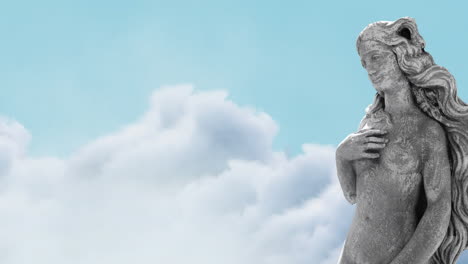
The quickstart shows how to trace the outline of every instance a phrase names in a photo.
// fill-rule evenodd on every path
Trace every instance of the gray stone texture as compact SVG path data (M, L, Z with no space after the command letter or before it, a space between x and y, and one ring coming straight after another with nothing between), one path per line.
M468 106L457 97L454 77L445 69L435 64L431 55L425 51L425 42L419 33L414 19L405 17L392 22L378 22L370 24L360 34L357 41L357 48L361 61L376 91L374 102L368 107L357 132L351 134L342 141L336 151L337 172L345 198L357 207L339 262L343 264L373 264L384 263L399 264L436 263L453 264L467 246L468 232Z

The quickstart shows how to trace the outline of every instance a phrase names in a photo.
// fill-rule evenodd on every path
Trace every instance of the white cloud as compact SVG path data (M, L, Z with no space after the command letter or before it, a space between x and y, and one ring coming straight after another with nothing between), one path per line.
M110 135L97 139L76 151L68 160L48 157L34 158L24 155L30 136L22 126L12 121L0 121L0 179L4 187L0 189L0 262L8 264L25 263L114 263L180 263L270 264L335 263L351 217L351 207L343 199L334 170L334 151L332 147L304 144L302 154L289 158L282 152L273 151L272 142L278 129L271 117L252 108L241 107L228 100L225 91L194 92L191 86L162 87L152 95L150 109L137 121Z

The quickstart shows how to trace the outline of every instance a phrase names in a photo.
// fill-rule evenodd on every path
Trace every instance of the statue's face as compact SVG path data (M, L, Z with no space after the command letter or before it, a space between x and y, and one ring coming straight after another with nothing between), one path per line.
M371 81L376 90L380 92L390 92L400 86L396 85L403 80L406 80L397 62L395 55L389 47L376 41L366 41L361 44L360 48L361 60L362 64L367 71Z

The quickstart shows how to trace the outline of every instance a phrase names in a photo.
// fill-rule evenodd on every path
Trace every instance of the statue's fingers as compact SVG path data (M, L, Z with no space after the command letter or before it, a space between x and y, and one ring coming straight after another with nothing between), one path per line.
M363 158L367 158L372 159L379 158L380 156L380 154L378 153L372 153L364 152L362 155Z
M388 132L383 130L377 129L371 129L367 130L361 133L364 133L362 134L368 137L373 136L382 136L386 134Z
M366 137L366 143L372 142L375 143L383 143L388 142L388 139L382 137L378 137L373 136L369 137Z
M367 143L365 146L366 149L382 149L387 145L384 143Z

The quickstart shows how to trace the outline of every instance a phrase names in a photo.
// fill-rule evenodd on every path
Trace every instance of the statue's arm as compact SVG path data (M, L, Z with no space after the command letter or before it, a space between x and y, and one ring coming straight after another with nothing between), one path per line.
M376 137L382 137L383 133L379 130L370 130L364 133L359 133L365 125L367 120L366 121L366 116L360 121L359 130L353 140L348 140L354 137L348 136L338 147L336 153L336 159L337 175L344 195L347 201L352 204L356 204L356 198L357 194L356 187L356 175L352 160L359 158L376 158L379 156L374 153L364 153L369 148L381 148L382 146L367 141L359 140L359 137L372 136L372 140L382 143L383 139L379 139ZM350 151L342 150L342 148L350 148L348 141L355 141L354 145L361 143L362 145L367 144L371 144L366 147L362 146L362 148L356 148L356 146L352 146L354 155L350 155ZM349 157L351 156L358 156L351 159Z
M450 221L451 205L451 177L446 138L442 127L438 124L432 124L427 131L427 138L428 156L423 169L423 175L424 187L427 203L427 208L418 225L412 237L403 249L390 264L422 263L426 263L436 251L445 236Z
M339 155L339 150L336 153L336 161L337 173L342 190L345 197L348 202L352 204L356 204L356 175L353 167L352 162L344 159ZM365 123L365 116L361 121L358 130L361 130Z
M337 152L336 159L337 173L342 190L345 197L348 202L352 204L356 204L356 177L354 169L351 162L343 159Z

